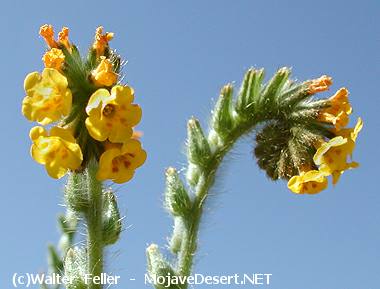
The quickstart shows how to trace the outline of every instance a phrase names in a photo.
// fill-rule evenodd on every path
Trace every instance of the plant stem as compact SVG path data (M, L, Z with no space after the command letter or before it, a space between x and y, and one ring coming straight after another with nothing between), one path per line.
M87 243L88 257L88 274L92 274L91 277L100 276L103 271L103 250L104 246L103 239L102 208L103 204L102 183L96 179L96 165L90 162L88 168L88 180L89 200L90 200L88 209L86 214L88 237ZM101 289L103 285L89 282L89 289Z
M232 148L241 136L251 131L259 121L252 121L248 122L244 122L233 130L224 141L223 145L217 147L212 157L204 168L195 191L195 198L191 216L193 217L185 224L188 229L186 234L184 237L179 254L179 273L183 276L188 276L190 275L193 262L193 257L197 247L197 243L198 233L203 211L204 204L209 192L215 181L215 177L218 169L225 156ZM187 283L184 288L188 287Z

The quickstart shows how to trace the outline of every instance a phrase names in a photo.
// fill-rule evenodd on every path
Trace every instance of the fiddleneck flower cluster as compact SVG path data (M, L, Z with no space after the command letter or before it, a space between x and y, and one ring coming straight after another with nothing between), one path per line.
M321 138L315 141L315 153L313 159L314 164L299 167L299 174L292 176L288 182L288 188L295 193L300 194L315 194L327 188L328 184L327 176L332 176L332 182L335 186L340 177L346 170L358 167L359 163L347 160L352 157L357 136L364 125L360 117L354 128L347 128L349 121L349 116L352 112L352 107L348 99L348 90L345 88L341 88L332 96L326 100L326 106L320 109L317 114L317 121L329 125L329 129L334 136L328 140ZM332 83L331 77L324 76L309 83L309 92L312 94L327 90Z
M109 179L117 183L124 183L133 177L135 170L145 162L146 154L133 129L141 120L142 111L138 105L133 103L134 99L134 90L129 86L118 83L121 63L120 56L114 53L109 46L109 42L113 37L113 33L103 33L103 27L97 28L94 42L90 48L86 60L81 57L76 46L69 41L69 29L65 27L60 31L56 41L52 25L43 25L40 29L40 34L44 39L49 48L42 58L45 67L42 73L34 72L28 74L24 82L24 87L26 94L22 104L22 113L28 120L38 122L41 126L32 127L29 138L32 140L31 155L39 163L45 165L48 174L54 178L61 178L69 171L75 171L82 170L90 160L94 159L99 163L97 177L100 181ZM50 130L42 126L52 125Z

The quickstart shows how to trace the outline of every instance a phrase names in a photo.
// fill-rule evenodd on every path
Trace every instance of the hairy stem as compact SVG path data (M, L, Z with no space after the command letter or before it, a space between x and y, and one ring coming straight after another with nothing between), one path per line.
M90 162L88 169L88 178L89 200L89 206L85 215L87 223L88 237L87 243L88 257L88 273L93 275L90 277L101 276L103 269L103 254L104 244L103 240L102 209L103 204L102 183L96 179L96 165ZM103 285L89 282L89 289L101 289Z
M183 276L188 276L190 275L193 262L193 257L197 247L197 243L198 233L203 211L203 207L208 194L214 183L216 174L219 167L225 156L231 149L241 136L251 131L259 121L252 122L252 119L249 123L245 122L231 131L228 137L224 140L223 144L217 147L213 155L210 159L205 167L197 185L195 193L196 196L192 210L192 219L185 224L188 228L187 232L184 238L179 255L179 273ZM187 284L183 287L187 289Z
M297 174L300 164L307 164L311 167L315 166L313 159L315 141L329 137L326 133L327 128L322 125L315 126L320 112L315 107L320 101L311 101L311 96L316 92L310 91L310 81L297 83L289 79L290 72L289 68L280 68L268 82L263 85L264 70L251 68L245 75L238 94L234 98L233 87L230 83L223 87L211 115L209 136L206 137L198 120L192 117L188 122L187 153L189 166L186 173L187 183L187 188L174 168L168 168L166 172L166 185L164 205L174 219L174 226L172 236L169 242L169 247L172 253L177 257L174 264L165 258L159 251L157 245L153 244L147 248L148 266L148 271L151 276L166 276L170 273L188 277L191 273L194 255L196 251L200 224L202 220L204 204L215 181L218 169L225 156L242 136L253 131L258 124L263 123L256 135L254 154L261 169L265 170L269 177L274 180L283 179L288 180ZM189 287L185 277L181 279L186 283L174 286L168 285L155 284L156 289L161 289L165 287L185 289ZM325 85L324 89L328 88L327 84L319 79L315 82ZM300 107L305 108L306 112L298 113ZM189 189L194 193L194 197L190 194Z

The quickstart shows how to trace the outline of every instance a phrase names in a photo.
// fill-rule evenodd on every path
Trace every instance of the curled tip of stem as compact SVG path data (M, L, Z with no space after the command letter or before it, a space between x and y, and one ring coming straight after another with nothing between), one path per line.
M203 211L203 207L209 191L215 180L216 173L223 159L240 137L251 132L259 123L265 123L257 135L257 146L255 150L259 165L273 179L283 178L288 179L298 172L298 167L311 162L315 140L329 137L331 133L325 126L319 124L317 119L318 111L326 103L310 99L312 92L327 88L331 83L331 78L324 76L315 81L298 83L289 79L291 71L288 67L281 67L267 83L263 85L264 70L251 68L246 73L235 101L232 84L225 85L221 90L218 100L212 113L208 138L204 134L199 121L193 117L188 121L187 155L189 163L186 175L189 186L193 191L191 199L175 169L170 167L166 171L166 181L165 204L174 218L174 228L172 237L170 241L170 248L175 255L178 274L185 277L190 274L194 256L197 246L198 230ZM147 248L149 271L160 274L159 270L153 269L154 259L166 268L171 268L159 252L156 244Z

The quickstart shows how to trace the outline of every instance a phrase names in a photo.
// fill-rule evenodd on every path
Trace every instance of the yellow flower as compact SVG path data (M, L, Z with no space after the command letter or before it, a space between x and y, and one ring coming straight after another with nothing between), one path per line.
M336 92L328 101L330 106L321 111L318 117L319 121L330 123L334 125L336 130L339 131L343 127L347 125L349 121L349 116L352 112L352 108L349 102L348 97L348 91L346 88L342 88Z
M327 188L328 182L326 176L321 172L317 170L310 170L306 172L301 172L300 175L293 176L288 182L288 188L293 192L297 194L316 194Z
M44 63L46 68L53 68L59 71L60 71L65 60L65 57L61 49L53 48L51 50L47 51L44 55L42 59Z
M141 143L137 140L131 139L122 144L114 144L109 147L101 156L99 162L99 168L97 174L97 179L101 181L108 179L112 180L116 183L123 183L129 181L133 177L135 170L139 167L145 162L146 158L146 153L141 147Z
M33 72L27 75L24 82L24 88L27 95L24 99L22 105L22 112L26 118L32 121L36 121L41 124L44 125L51 123L58 120L63 116L67 116L71 110L72 102L72 95L68 85L67 79L60 73L56 70L51 68L45 68L41 75L37 72Z
M91 137L99 141L104 141L107 139L112 142L117 143L123 143L132 136L133 130L132 128L139 123L142 114L141 109L138 105L132 103L134 96L134 92L131 87L117 85L112 88L111 95L107 89L99 89L95 92L91 96L86 109L88 116L85 123Z
M44 39L47 44L50 48L57 48L58 46L57 42L54 39L54 31L52 25L44 24L46 25L41 26L39 32L39 33Z
M103 56L101 56L101 61L97 67L91 74L92 79L97 86L111 86L116 83L117 79L117 75L113 70L113 66L110 60Z
M309 85L309 92L310 94L314 94L320 92L328 90L330 88L328 87L332 85L332 78L328 76L324 75L320 77L320 78L312 80L310 84Z
M82 162L83 158L80 146L76 144L75 139L68 129L57 127L53 127L50 131L50 136L43 127L37 126L31 129L30 133L30 137L33 142L31 149L31 154L35 161L45 166L48 174L52 177L57 179L62 177L66 174L68 170L75 170L79 168Z
M338 132L336 137L333 138L327 142L323 143L317 150L313 158L316 165L320 165L319 166L320 171L327 175L332 175L333 179L333 184L337 183L341 175L345 170L358 167L359 163L353 162L347 163L347 158L348 156L352 157L352 154L355 147L355 142L358 135L363 126L362 118L359 118L355 127L356 128L343 129Z
M98 57L104 55L104 50L105 52L106 47L108 47L108 42L113 39L114 35L114 33L110 33L108 32L104 34L103 33L103 26L102 28L101 26L96 29L95 38L93 45L93 48L96 52L96 54Z

